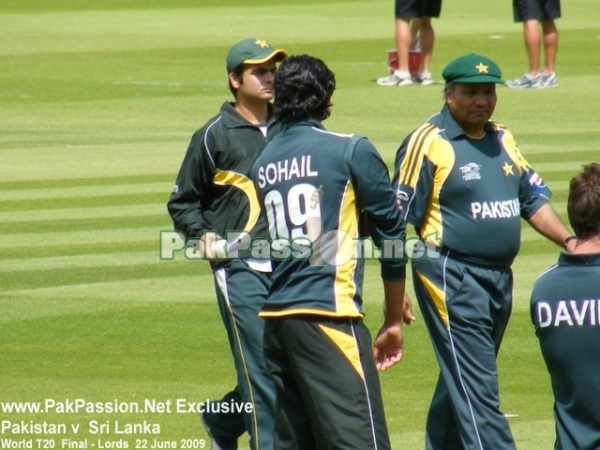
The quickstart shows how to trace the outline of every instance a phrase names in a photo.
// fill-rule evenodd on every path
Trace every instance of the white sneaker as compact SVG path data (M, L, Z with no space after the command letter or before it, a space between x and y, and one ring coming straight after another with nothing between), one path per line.
M530 88L542 89L549 88L554 88L558 86L556 74L553 72L546 75L542 73L538 80L531 85Z
M394 73L386 77L378 78L376 83L381 86L408 86L413 84L411 77L408 71L399 71L395 70Z
M505 81L505 85L509 88L515 89L526 88L531 88L535 86L540 82L542 78L541 73L534 76L530 75L527 71L522 77L512 80Z
M417 76L417 80L419 81L422 86L426 86L430 85L434 83L432 76L430 72L419 72Z

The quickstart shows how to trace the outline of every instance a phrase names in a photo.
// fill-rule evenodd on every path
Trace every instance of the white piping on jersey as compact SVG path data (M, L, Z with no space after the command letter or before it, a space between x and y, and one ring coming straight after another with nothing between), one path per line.
M337 133L326 130L321 129L316 127L312 127L313 130L324 134L334 135L334 136L351 138L355 134L345 134Z
M431 119L432 119L437 116L441 114L441 112L436 112L427 119L426 118L425 123L429 123Z
M543 276L557 268L560 265L556 264L548 268L543 272L539 275L537 279L539 279L543 277Z
M484 450L477 424L470 399L464 384L454 344L451 328L451 322L449 314L448 316L448 335L451 347L452 354L457 372L459 377L461 387L465 396L475 431L480 450ZM444 260L443 269L443 282L444 304L447 312L448 310L446 303L446 290L447 286L446 281L446 272L447 262L451 253L449 251Z
M222 268L215 271L214 274L218 287L225 300L230 317L232 326L232 330L235 336L235 339L239 349L241 361L244 369L244 373L250 398L253 405L255 404L253 388L250 379L243 346L241 341L240 334L229 297L227 286L227 272L225 268ZM255 441L258 445L259 440L258 419L257 414L254 408L251 414L254 430Z
M367 384L366 377L362 377L363 384L366 394L367 403L369 414L369 419L371 426L371 430L374 446L374 450L378 450L378 445L374 423L374 419L372 411L372 407L371 402L368 385ZM358 338L357 338L355 329L355 325L353 321L349 320L350 325L352 332L353 338L358 349L359 347ZM362 365L359 358L359 363ZM364 373L364 366L363 371Z
M216 120L207 127L204 137L204 144L208 155L211 161L216 168L216 165L210 151L208 144L208 137L211 127L216 124L216 123L222 119L222 116L219 116Z

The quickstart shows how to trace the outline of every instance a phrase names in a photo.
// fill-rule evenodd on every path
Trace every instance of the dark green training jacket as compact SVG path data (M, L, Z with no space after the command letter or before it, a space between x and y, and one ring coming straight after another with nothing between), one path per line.
M260 211L254 186L249 177L253 164L266 146L267 140L261 129L245 120L235 111L233 103L225 102L222 106L219 113L194 133L188 148L167 206L176 230L184 233L187 239L199 238L206 232L213 231L226 238L226 232L236 232L249 231L252 237L260 237L269 236L266 223ZM269 133L279 126L269 121ZM269 120L273 115L271 105L269 105Z

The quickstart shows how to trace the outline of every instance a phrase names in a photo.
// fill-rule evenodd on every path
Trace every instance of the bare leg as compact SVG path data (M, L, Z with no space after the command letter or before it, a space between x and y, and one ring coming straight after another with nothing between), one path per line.
M435 37L434 30L431 24L431 18L428 17L420 19L421 60L420 71L423 73L430 72L430 63L431 61Z
M410 25L410 17L405 19L396 19L396 28L395 32L396 46L398 54L399 71L408 71L408 55L412 40Z
M417 44L419 39L421 38L417 35L419 35L421 23L421 19L419 18L413 18L411 21L411 28L410 26L411 34L411 45L410 49L413 50L417 48Z
M548 21L541 21L544 39L545 63L544 73L547 74L554 72L556 58L559 38L557 28L553 20Z
M524 23L524 40L529 63L529 72L532 76L536 76L539 72L540 64L540 57L541 35L539 25L537 20L526 20Z

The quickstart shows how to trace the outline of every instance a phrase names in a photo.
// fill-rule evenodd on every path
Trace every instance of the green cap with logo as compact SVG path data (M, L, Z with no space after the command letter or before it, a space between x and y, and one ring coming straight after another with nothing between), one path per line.
M449 63L442 72L442 76L447 83L492 83L503 84L504 82L501 78L502 74L500 68L491 60L487 57L472 53L458 58Z
M226 64L227 72L231 74L240 64L261 64L274 58L278 61L282 60L288 56L287 52L281 49L275 49L264 40L253 38L249 38L236 43L229 51L226 58Z

